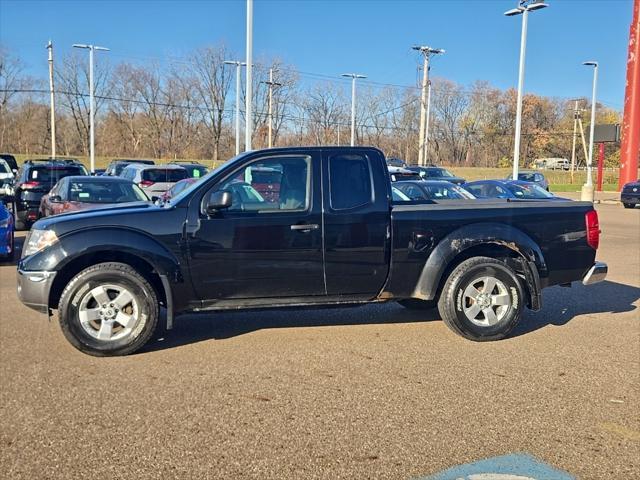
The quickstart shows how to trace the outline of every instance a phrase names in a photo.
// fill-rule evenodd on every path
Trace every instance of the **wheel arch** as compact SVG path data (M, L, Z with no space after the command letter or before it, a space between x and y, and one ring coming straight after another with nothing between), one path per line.
M444 284L452 270L466 259L477 256L484 256L503 260L524 278L525 287L529 296L529 307L535 310L541 307L540 295L541 285L540 276L546 276L547 269L541 249L533 239L520 230L509 225L490 223L480 223L461 227L443 238L430 255L424 266L412 296L424 300L437 300Z

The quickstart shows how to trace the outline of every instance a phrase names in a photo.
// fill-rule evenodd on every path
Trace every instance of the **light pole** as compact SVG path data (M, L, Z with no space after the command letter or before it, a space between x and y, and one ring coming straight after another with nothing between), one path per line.
M513 178L517 180L518 176L520 149L522 106L526 46L528 15L529 11L537 10L547 7L548 5L539 0L520 0L518 7L503 13L507 16L514 16L522 14L522 24L518 83L515 132L514 151Z
M224 64L232 65L236 65L236 83L235 118L235 155L238 155L240 152L240 105L241 83L241 67L246 65L246 63L239 61L224 61Z
M48 52L49 78L50 94L50 111L51 133L51 154L52 158L56 158L56 142L55 105L54 82L53 46L53 45L50 39L47 46Z
M588 155L587 178L587 182L583 187L581 196L583 200L593 201L594 190L592 176L594 134L596 107L596 95L598 72L598 61L588 61L583 63L583 65L594 67L593 78L592 94L591 117L589 147Z
M252 87L252 64L253 10L253 0L247 0L246 33L246 87L245 110L245 151L250 151L252 148Z
M94 84L94 50L109 51L109 48L84 44L74 44L73 47L76 48L89 49L89 73L90 117L89 121L90 125L90 169L91 173L95 173L95 142L94 125L95 107Z
M438 49L427 46L412 46L413 49L421 52L424 58L423 69L423 77L421 99L420 124L419 137L419 150L418 165L426 165L426 155L428 136L428 128L427 111L429 108L430 97L429 66L431 56L445 53L445 49Z
M356 79L360 78L361 79L367 78L366 76L358 74L352 73L347 73L340 75L343 77L347 77L352 79L351 106L351 138L350 145L353 146L355 145L355 128L356 106Z

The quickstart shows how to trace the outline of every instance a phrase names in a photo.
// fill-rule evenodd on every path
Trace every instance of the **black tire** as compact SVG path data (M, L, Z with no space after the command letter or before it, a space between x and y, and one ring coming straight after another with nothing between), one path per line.
M29 230L29 226L27 222L25 220L21 220L16 211L14 214L14 227L16 231L18 231Z
M12 231L10 241L11 248L11 252L7 255L6 259L8 262L12 262L15 258L15 231Z
M143 347L153 335L158 323L159 307L156 293L151 285L146 279L130 266L122 263L110 262L91 266L77 274L66 286L61 296L59 304L59 315L61 328L68 341L77 349L87 354L95 356L118 356L130 354ZM103 319L96 320L87 327L83 327L79 317L83 303L92 290L106 285L118 287L127 291L133 299L128 309L133 310L133 305L137 306L135 325L125 337L106 340L101 340L88 333L94 324L102 327ZM115 327L126 333L126 328L115 323ZM113 296L113 290L106 293ZM99 305L91 310L100 309Z
M520 321L525 299L525 293L520 280L516 273L503 262L490 257L473 257L462 262L453 270L447 279L438 302L439 311L445 324L456 333L468 339L475 341L489 341L503 339L513 330ZM491 301L492 297L500 297L504 305L494 305L487 307L493 309L496 322L491 324L491 319L484 313L486 309L481 309L472 321L465 312L466 307L470 313L475 302L465 305L469 299L465 292L470 285L483 285L482 278L492 278L498 281L490 293L497 292L487 300L484 289L480 292L485 296L481 301ZM478 324L481 322L489 322L485 325ZM476 317L483 316L482 320Z
M630 209L635 208L635 204L629 203L623 203L624 208Z
M437 302L434 300L424 300L411 298L407 299L399 300L398 303L404 307L410 310L428 310L433 309L437 307Z

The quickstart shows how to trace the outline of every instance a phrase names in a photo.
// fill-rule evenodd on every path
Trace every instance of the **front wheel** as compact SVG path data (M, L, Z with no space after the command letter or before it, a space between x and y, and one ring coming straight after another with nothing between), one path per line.
M80 351L95 356L116 356L130 354L142 347L152 336L158 323L159 311L156 293L148 281L129 265L113 262L96 264L84 270L74 277L64 289L59 304L59 313L61 329L69 342Z
M439 311L446 325L455 332L468 339L476 341L490 341L505 338L519 322L522 314L525 296L521 282L516 273L503 262L489 257L473 257L462 262L452 271L446 282L438 303Z

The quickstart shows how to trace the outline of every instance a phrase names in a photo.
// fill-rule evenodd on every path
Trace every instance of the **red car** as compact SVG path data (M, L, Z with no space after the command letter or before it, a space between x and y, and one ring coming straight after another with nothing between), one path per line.
M42 197L39 211L40 217L44 217L63 213L90 209L105 205L131 202L150 201L142 189L129 180L118 177L104 176L95 177L85 176L70 176L59 180L49 193Z

